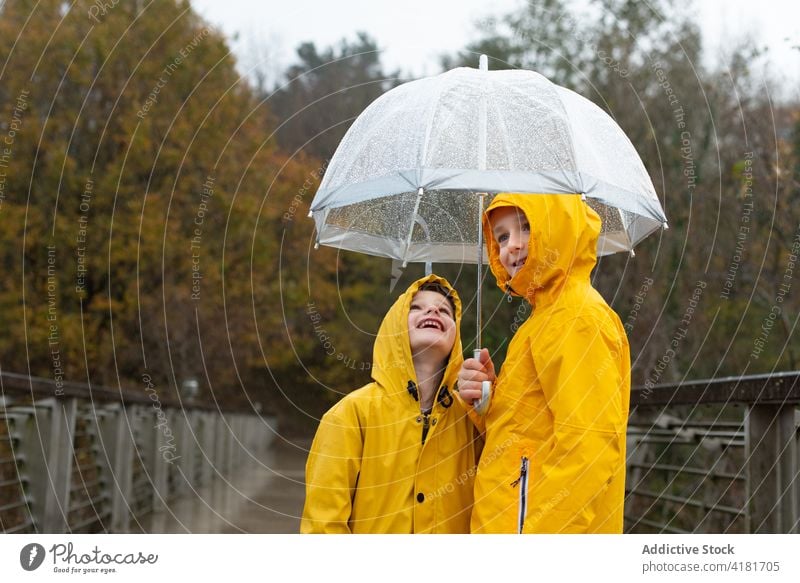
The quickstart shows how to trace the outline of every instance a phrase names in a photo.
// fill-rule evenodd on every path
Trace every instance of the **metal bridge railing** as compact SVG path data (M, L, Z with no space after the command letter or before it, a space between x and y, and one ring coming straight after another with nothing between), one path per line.
M155 403L147 394L69 383L56 387L53 381L0 372L0 532L126 532L137 529L145 516L163 516L177 500L187 500L202 488L226 482L253 465L266 450L274 434L274 422L248 411L224 411L165 400ZM628 463L625 532L800 533L800 373L794 372L663 385L633 391L628 436Z
M209 486L216 480L228 481L258 460L266 450L274 436L275 422L249 411L222 410L154 398L149 394L71 383L56 386L53 381L10 373L0 373L0 531L7 533L60 533L129 532L142 523L143 516L167 511L171 502Z
M800 533L800 371L776 374L694 381L633 390L629 426L625 526L625 532L714 533Z

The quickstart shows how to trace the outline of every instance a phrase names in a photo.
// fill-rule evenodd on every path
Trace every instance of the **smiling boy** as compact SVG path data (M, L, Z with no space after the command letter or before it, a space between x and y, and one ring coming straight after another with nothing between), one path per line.
M630 391L630 366L628 342L619 318L591 285L590 274L596 263L596 248L601 226L600 218L578 195L499 194L488 208L484 220L490 264L499 287L509 294L522 297L532 305L532 314L511 339L501 373L497 376L487 349L482 350L481 358L465 360L457 382L461 401L471 404L481 396L481 382L493 382L493 397L480 425L485 424L487 453L478 466L471 529L480 533L622 533L625 477L625 443Z
M530 236L530 225L526 216L519 208L510 206L501 206L492 212L491 218L492 234L499 248L498 259L511 279L521 270L527 260L528 252L528 243Z
M301 526L302 533L468 533L476 458L475 431L464 410L454 404L454 384L463 359L459 331L461 304L455 291L446 280L432 275L414 282L389 310L379 329L373 352L372 382L346 396L323 416L309 455L306 468L306 499Z

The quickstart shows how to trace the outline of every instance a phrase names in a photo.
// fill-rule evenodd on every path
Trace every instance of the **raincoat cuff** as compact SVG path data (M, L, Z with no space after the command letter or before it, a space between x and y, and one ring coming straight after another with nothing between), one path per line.
M457 382L454 388L455 397L457 401L477 429L481 434L485 433L485 415L479 415L475 410L473 405L466 402L459 394ZM494 382L492 385L492 392L494 392ZM491 402L489 406L491 407Z

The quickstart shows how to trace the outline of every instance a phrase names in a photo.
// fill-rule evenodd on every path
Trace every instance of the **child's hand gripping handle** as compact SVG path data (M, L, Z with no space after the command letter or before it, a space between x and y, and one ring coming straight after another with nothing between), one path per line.
M481 384L481 398L473 402L474 411L480 415L484 415L488 409L490 403L492 382L489 380L484 380ZM473 357L480 362L482 361L481 356L482 349L476 348L474 351Z
M482 416L488 410L491 397L492 386L496 378L494 370L494 365L488 350L484 349L474 351L474 357L464 360L458 376L457 388L459 395L463 401L473 406L475 412Z

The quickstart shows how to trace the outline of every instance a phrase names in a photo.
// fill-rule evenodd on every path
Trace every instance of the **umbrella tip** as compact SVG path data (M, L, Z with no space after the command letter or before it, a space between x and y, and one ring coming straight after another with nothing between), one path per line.
M665 221L662 226L663 226L663 230L665 230L665 231L669 229L669 226L667 222Z
M318 241L316 243L315 241L314 248L316 250L318 250L320 245Z
M488 59L487 55L483 54L479 56L479 69L482 71L488 71Z
M636 254L635 256L635 252L632 248L630 251L630 256L631 258L635 258Z
M309 210L308 214L308 218L313 218L313 211L311 210Z

